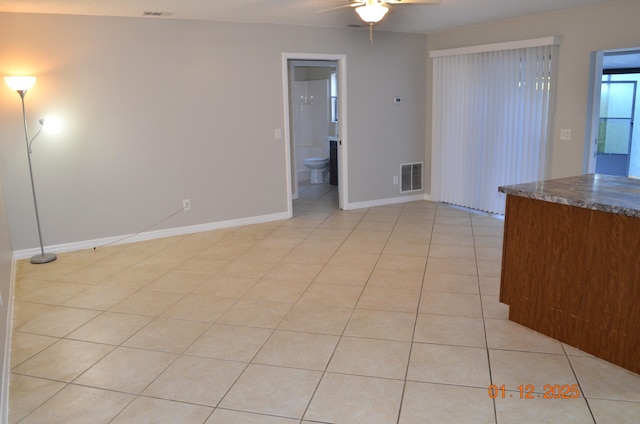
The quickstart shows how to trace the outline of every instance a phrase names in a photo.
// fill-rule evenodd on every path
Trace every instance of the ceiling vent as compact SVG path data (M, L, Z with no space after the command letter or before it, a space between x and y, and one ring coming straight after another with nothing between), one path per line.
M170 16L174 13L170 12L166 12L152 11L144 11L143 14L143 16L159 17L165 17Z

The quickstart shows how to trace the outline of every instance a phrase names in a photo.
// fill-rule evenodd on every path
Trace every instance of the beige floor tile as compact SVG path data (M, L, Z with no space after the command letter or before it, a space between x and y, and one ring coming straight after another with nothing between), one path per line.
M48 347L12 370L16 373L62 381L70 382L96 363L113 350L113 346L77 341L62 339Z
M492 260L477 259L477 265L478 275L483 276L500 277L501 273L502 262L501 259L490 259Z
M330 372L396 379L405 379L411 344L406 342L346 337L342 337L327 369Z
M299 300L299 304L311 304L342 307L353 307L356 303L362 291L362 287L328 284L317 284L313 283L307 290Z
M449 292L454 293L479 294L478 276L474 275L470 275L447 273L440 273L428 272L424 278L424 289L428 291Z
M69 385L51 398L27 417L20 423L31 424L51 423L80 424L90 423L95 424L110 423L112 419L135 398L128 394L81 386Z
M195 257L189 259L172 269L172 272L183 272L193 274L203 274L209 276L215 274L231 262L231 259L224 259L201 257Z
M631 372L600 359L594 357L582 356L570 356L569 358L582 389L584 396L589 399L594 398L613 400L625 400L629 401L640 402L640 375Z
M407 382L400 417L399 424L441 424L445 423L468 424L495 424L496 420L494 411L493 402L488 396L486 388L475 388L426 383Z
M306 265L291 263L278 263L264 277L268 279L293 281L298 282L311 283L322 268L320 265Z
M430 314L419 314L416 325L414 341L418 342L442 344L473 347L486 347L486 340L483 320L480 318L462 317Z
M113 279L123 281L129 281L133 279L133 277L143 277L148 283L159 276L173 269L188 260L191 256L176 255L172 255L162 251L139 262L129 269L111 277ZM156 275L152 279L147 279L153 275L147 275L146 271Z
M265 277L253 286L242 298L245 299L260 301L295 303L305 291L310 283L290 280L275 280Z
M304 413L322 375L321 372L251 364L245 371L220 403L221 407L251 412L275 415L290 418L301 418Z
M247 424L298 424L299 420L295 419L291 419L259 414L234 411L222 409L216 409L211 416L206 422L205 424L236 424L240 423Z
M397 271L416 272L420 273L424 272L426 263L426 257L393 255L385 254L381 254L376 264L376 269L397 270Z
M206 249L197 255L198 257L202 257L219 259L223 259L234 260L241 256L249 250L250 246L239 246L219 245L215 245Z
M17 328L17 331L55 337L63 337L86 323L100 314L100 312L91 310L63 307L55 307L55 308L40 315Z
M108 286L127 287L136 289L141 288L147 285L152 281L163 275L166 271L153 266L150 264L146 266L140 265L146 261L143 261L137 265L110 276L102 281L100 285Z
M303 304L297 303L291 310L279 325L278 329L315 333L341 335L351 315L352 311L351 307L341 307L310 304Z
M323 378L304 417L307 420L315 422L361 424L386 424L396 422L400 406L403 386L402 381L368 377L327 373Z
M30 302L47 304L52 305L59 305L76 295L90 288L91 285L55 281L35 280L24 279L17 280L15 288L15 300L23 302Z
M314 279L314 283L319 283L343 285L350 285L363 287L366 283L371 273L371 270L367 268L361 268L359 267L355 268L348 266L336 266L326 265Z
M519 386L532 385L535 393L545 393L544 385L552 385L577 384L573 371L566 356L553 354L497 350L490 350L489 354L493 385L501 386L505 384L506 390L519 390Z
M195 321L214 322L226 312L237 300L226 297L211 296L196 294L190 294L183 298L162 314L163 317Z
M464 246L474 246L474 240L478 240L469 234L450 234L438 232L439 233L433 233L431 239L431 243L434 245L441 245Z
M479 295L475 294L439 292L429 291L424 290L421 295L419 313L439 314L455 316L472 317L482 317L481 299Z
M360 309L355 309L350 319L344 334L348 336L391 340L402 341L411 341L413 336L416 319L416 314L401 312Z
M499 296L486 295L482 295L481 298L484 318L492 319L507 320L509 313L509 306L499 301Z
M239 362L208 358L188 356L181 356L144 391L142 395L215 407L233 384L245 368L246 364Z
M209 274L192 273L173 270L161 276L147 285L144 289L179 293L190 293L208 278Z
M432 244L429 248L429 253L428 251L429 258L442 258L449 259L470 260L474 260L476 257L476 249L472 246L464 246L444 245Z
M13 320L12 325L14 329L20 327L25 324L25 323L46 312L53 310L56 307L52 305L46 305L37 303L25 302L14 300L13 316Z
M640 403L636 402L613 401L609 400L593 399L589 399L588 403L592 413L597 423L610 423L631 424L640 422Z
M452 274L454 273L474 276L478 275L478 270L476 260L472 258L470 259L446 258L432 257L430 256L427 261L426 272L429 273L439 273Z
M473 386L486 389L491 383L489 367L486 349L469 347L414 343L412 348L407 379L414 381L448 384L462 386Z
M487 336L488 347L494 349L502 349L560 354L563 354L562 344L558 341L521 325L507 320L485 319L485 325Z
M109 311L114 312L152 316L159 316L184 297L184 294L150 290L142 290L135 293L113 306Z
M291 309L293 305L292 303L286 303L246 300L242 299L235 304L226 312L222 316L217 322L222 324L239 325L267 328L276 328L282 320Z
M340 246L339 255L343 252L361 252L379 256L384 250L389 238L388 233L380 232L361 232L353 232L347 240ZM373 268L374 264L368 262L364 264L351 264L352 267L364 268L370 270ZM345 266L344 264L340 266Z
M480 290L481 295L493 295L498 296L500 292L500 278L498 277L483 276L479 276Z
M58 254L58 260L53 263L49 263L46 267L38 266L41 264L32 264L27 260L22 260L17 262L16 271L16 278L21 279L49 280L52 281L60 279L66 275L76 271L92 261L79 261L79 263L73 263L73 261L68 261L64 260L62 254Z
M411 256L424 258L427 257L429 246L426 240L428 239L426 235L417 236L414 240L403 234L414 234L412 233L401 233L394 231L389 239L388 243L386 244L382 253L385 255Z
M536 396L532 399L520 399L520 392L506 392L504 400L499 396L496 400L497 423L504 423L523 422L541 424L572 423L581 424L595 424L588 406L584 398L572 399L547 399ZM603 422L620 423L624 421L601 421Z
M139 396L110 423L117 424L161 423L202 424L212 412L212 408L202 406L159 399L155 399Z
M157 318L126 341L122 346L174 353L182 353L199 337L209 328L210 323L164 318Z
M349 266L367 269L372 269L376 264L380 256L376 253L368 253L356 250L346 249L341 249L329 260L328 265L333 266Z
M62 304L64 306L100 310L105 311L128 296L134 293L136 289L121 287L112 287L101 285L94 286L71 298Z
M422 287L423 274L423 270L415 271L401 270L385 269L382 267L376 266L367 283L368 287L381 287L405 289L418 289Z
M334 351L339 339L338 336L287 331L277 330L268 340L253 360L253 363L311 370L323 371L326 367Z
M274 262L259 262L252 258L246 259L240 257L229 264L220 271L221 275L250 278L261 278L274 267Z
M78 378L75 383L83 385L136 394L140 393L176 359L176 355L162 352L158 352L122 347L117 348Z
M203 282L200 286L194 290L192 294L217 296L234 298L239 299L254 285L259 281L257 278L250 278L216 275Z
M16 423L67 385L64 383L58 382L47 379L38 378L16 374L11 374L9 386L9 399L10 403L9 414L9 423Z
M215 324L209 329L187 349L186 354L191 355L248 362L254 357L272 333L271 329L256 328L250 327Z
M418 302L420 295L420 289L401 289L382 287L367 286L363 292L357 304L357 308L384 310L402 312L416 312L418 308Z
M93 319L67 336L67 338L105 344L118 345L122 343L150 322L152 321L153 317L107 312Z
M59 338L18 332L13 332L11 343L11 368L14 368L26 360L32 357L57 341Z

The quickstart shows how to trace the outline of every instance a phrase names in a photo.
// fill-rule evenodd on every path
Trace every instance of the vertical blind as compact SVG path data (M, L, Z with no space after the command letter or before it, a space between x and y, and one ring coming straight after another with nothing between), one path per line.
M432 168L433 194L436 200L492 213L503 214L505 205L504 195L498 192L498 186L537 181L544 178L550 116L555 82L555 67L558 46L551 44L519 48L494 49L473 53L433 54L433 163Z

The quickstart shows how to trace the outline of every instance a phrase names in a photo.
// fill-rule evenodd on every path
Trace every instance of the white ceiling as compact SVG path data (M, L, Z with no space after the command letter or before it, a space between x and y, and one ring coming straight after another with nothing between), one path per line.
M147 17L147 19L182 19L229 22L261 23L329 27L338 28L362 24L353 9L349 7L327 11L331 8L348 4L350 0L0 0L0 12L10 12L130 17L142 17L144 11L169 12L169 17ZM482 23L532 14L565 9L583 5L602 3L609 0L440 0L442 4L418 5L412 4L396 5L383 21L376 26L376 30L427 34L457 27Z

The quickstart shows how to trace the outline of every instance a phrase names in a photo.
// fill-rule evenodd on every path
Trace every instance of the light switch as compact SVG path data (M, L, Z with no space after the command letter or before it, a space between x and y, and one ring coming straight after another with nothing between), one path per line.
M282 132L280 128L276 128L274 131L275 140L276 139L278 140L282 139Z

